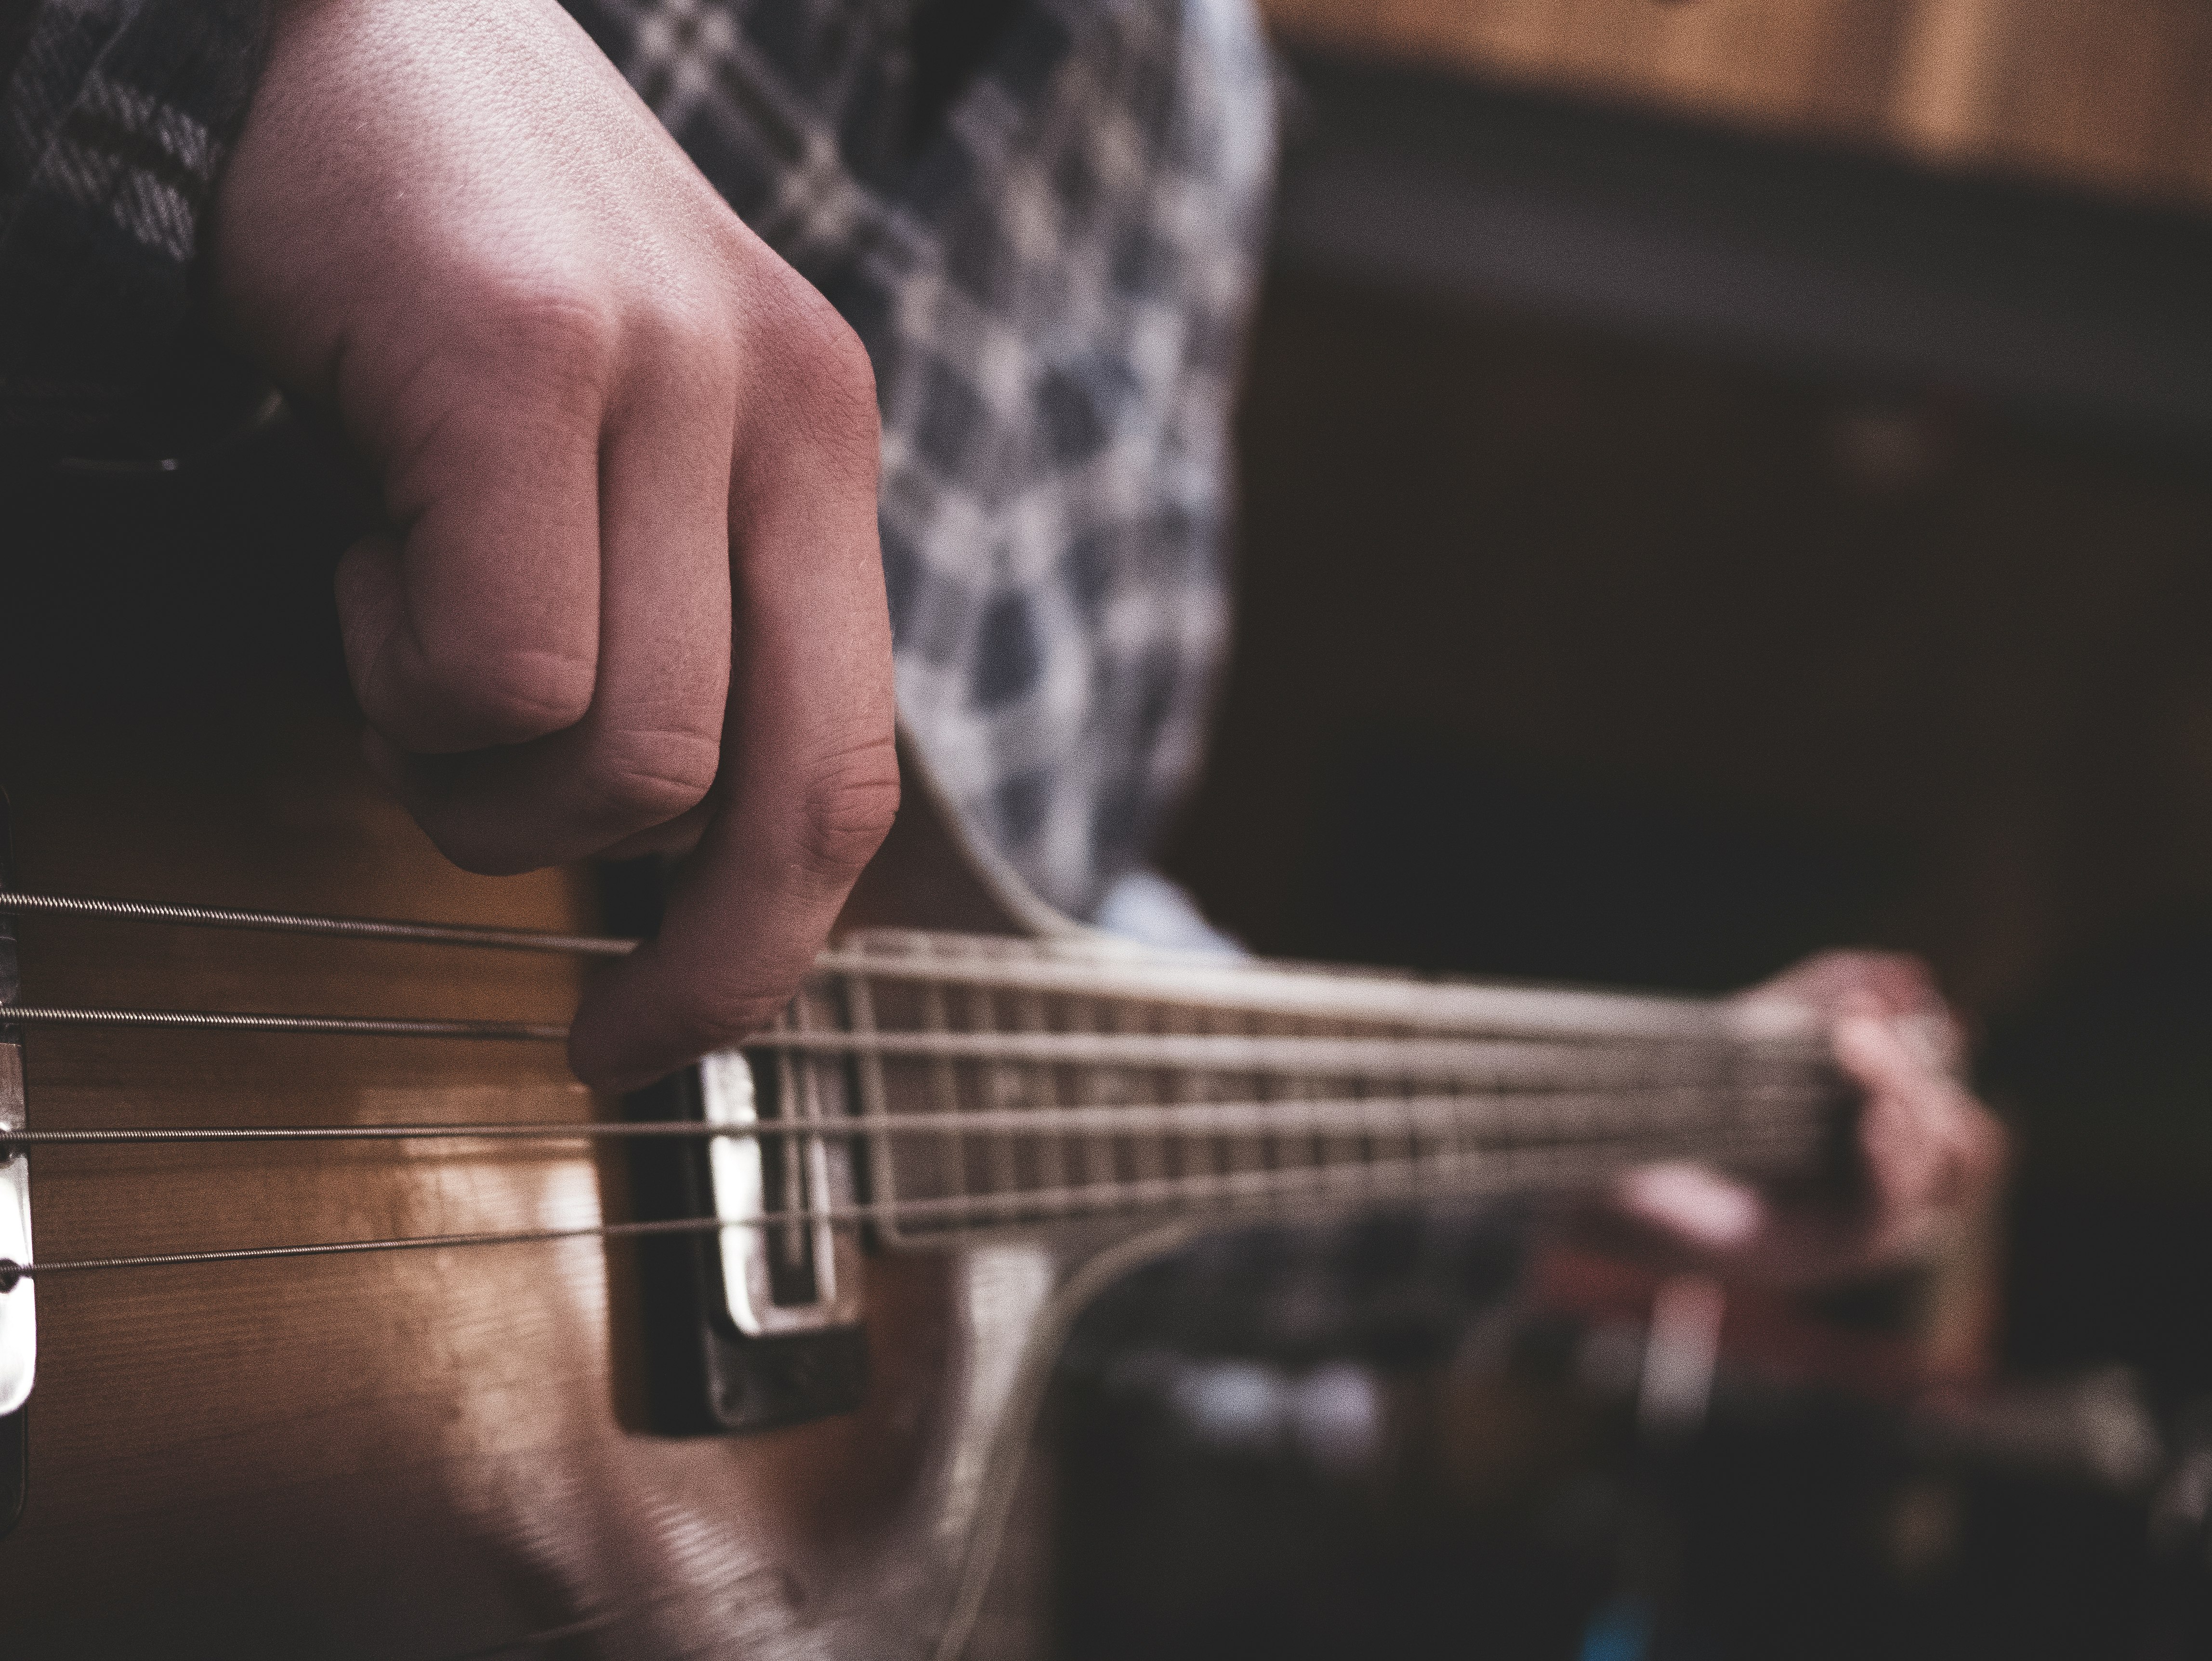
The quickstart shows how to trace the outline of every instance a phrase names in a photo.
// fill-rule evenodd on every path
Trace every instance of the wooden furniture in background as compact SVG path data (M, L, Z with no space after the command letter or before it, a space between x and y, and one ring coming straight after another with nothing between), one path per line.
M1889 150L1941 166L2008 173L2119 197L2181 205L2212 204L2212 10L2193 0L1262 0L1263 11L1286 40L1328 52L1407 63L1685 114L1696 119Z

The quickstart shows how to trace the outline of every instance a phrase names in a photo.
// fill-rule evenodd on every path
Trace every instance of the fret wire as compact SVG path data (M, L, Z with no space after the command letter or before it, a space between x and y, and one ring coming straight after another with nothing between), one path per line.
M1351 1137L1357 1149L1352 1164L1369 1175L1370 1183L1374 1179L1372 1174L1377 1162L1374 1134L1371 1086L1364 1078L1351 1080L1350 1090L1351 1097L1360 1104L1357 1127Z
M957 1062L946 1057L930 1068L941 1114L956 1118L962 1116ZM951 1031L947 988L941 982L927 981L921 984L922 1007L927 1030L934 1034ZM957 1132L943 1147L938 1164L956 1194L965 1195L968 1190L967 1174L968 1150L963 1135Z
M1156 1129L1147 1127L1132 1140L1137 1183L1164 1181L1179 1172L1180 1162L1173 1159L1168 1144L1158 1134ZM1178 1019L1188 1019L1188 1012L1176 1007L1167 1007L1139 1015L1145 1023L1132 1037L1161 1037L1172 1035L1176 1030L1171 1024ZM1172 1099L1159 1068L1152 1068L1141 1073L1146 1102L1164 1106ZM1170 1024L1164 1029L1160 1023Z
M1227 1139L1234 1169L1267 1171L1273 1167L1267 1133L1262 1129L1231 1133ZM1238 1098L1262 1103L1267 1095L1267 1080L1263 1074L1240 1074L1233 1089L1225 1087L1216 1094L1231 1101ZM1249 1036L1264 1036L1267 1024L1265 1017L1258 1012L1244 1012L1242 1026Z
M985 1179L993 1193L1012 1191L1023 1187L1012 1138L1001 1133L993 1133L983 1140ZM1013 1069L1000 1062L985 1062L980 1081L987 1109L995 1113L1018 1113L1024 1096ZM1001 994L988 989L970 995L969 1009L981 1008L981 1031L994 1037L1001 1032Z
M809 1127L818 1118L817 1066L811 1056L787 1053L777 1057L787 1083L781 1110L790 1118ZM784 1135L774 1147L785 1196L821 1196L805 1180L811 1147L820 1145L820 1136L800 1134ZM805 1262L807 1254L807 1221L796 1218L776 1231L779 1239L769 1250L781 1252L786 1263ZM804 990L787 1005L777 1020L779 1027L804 1031L807 1024L807 1001Z
M1102 1153L1109 1169L1114 1162L1112 1143L1104 1144L1088 1137L1076 1137L1073 1141L1074 1157L1082 1184L1096 1183L1099 1179L1099 1161ZM1079 1110L1106 1105L1097 1068L1079 1066L1074 1070L1074 1106ZM1068 999L1066 1011L1069 1031L1087 1031L1095 1028L1095 1009L1091 1000L1079 996Z
M1163 1172L1172 1180L1200 1175L1194 1167L1198 1149L1188 1138L1170 1138L1156 1134ZM1156 1073L1154 1078L1164 1105L1177 1105L1195 1099L1197 1083L1188 1070L1176 1068ZM1206 1030L1212 1011L1178 1007L1169 1013L1170 1031L1178 1035L1209 1038L1218 1036Z
M1312 1110L1311 1104L1320 1100L1318 1081L1293 1074L1287 1081L1300 1100L1309 1106L1299 1116L1306 1128L1302 1138L1304 1159L1310 1166L1328 1163L1330 1153L1328 1142L1319 1119ZM1310 1019L1300 1017L1295 1019L1300 1036L1310 1036Z
M1145 1154L1140 1134L1128 1132L1107 1142L1109 1154L1107 1163L1109 1181L1120 1181L1125 1170L1132 1177L1145 1173ZM1114 1068L1102 1072L1102 1090L1125 1098L1139 1090L1137 1077L1132 1069ZM1099 1003L1106 1033L1117 1036L1130 1031L1131 1011L1128 1006L1108 1001Z
M1220 1143L1224 1167L1237 1171L1265 1170L1267 1164L1261 1135L1249 1129L1224 1129ZM1207 1092L1208 1102L1242 1098L1256 1101L1264 1098L1265 1075L1253 1074L1220 1077ZM1264 1019L1256 1012L1242 1012L1237 1026L1247 1036L1260 1036L1264 1027Z
M540 1243L595 1238L617 1238L811 1222L851 1224L915 1216L944 1216L962 1208L1018 1215L1047 1196L1016 1193L846 1204L735 1218L677 1219L557 1227L58 1260L15 1266L6 1271L26 1278L100 1270L326 1256L380 1251ZM1526 1184L1539 1177L1562 1186L1697 1149L1679 1136L1648 1136L1607 1143L1503 1150L1480 1154L1454 1170L1484 1180L1453 1190L1468 1197ZM1322 1189L1343 1177L1344 1167L1322 1167L1306 1171L1174 1179L1070 1191L1066 1215L1086 1210L1142 1211L1179 1200L1279 1198L1286 1188ZM1765 1163L1802 1159L1815 1146L1804 1137L1766 1136ZM1371 1201L1373 1193L1341 1196ZM1370 1177L1403 1174L1385 1170Z
M886 1198L896 1198L898 1178L888 1138L877 1134L877 1129L890 1115L881 1056L864 1051L855 1055L861 1123L869 1137L867 1178L871 1184ZM845 977L843 984L851 1025L855 1032L868 1033L876 1031L877 1022L873 983L865 977Z
M1271 1122L1270 1128L1255 1137L1255 1152L1259 1169L1273 1171L1282 1168L1279 1134ZM1274 1088L1265 1074L1254 1074L1252 1078L1253 1099L1263 1104L1271 1104L1274 1099ZM1255 1032L1265 1032L1269 1030L1267 1016L1255 1015Z
M1403 1133L1408 1158L1416 1173L1415 1186L1418 1192L1420 1186L1419 1174L1426 1170L1418 1125L1409 1101L1412 1086L1408 1085L1400 1087L1392 1098L1394 1108L1404 1104L1406 1110L1403 1116L1405 1126Z
M1069 1185L1066 1141L1060 1135L1048 1135L1031 1148L1041 1183L1048 1189ZM1015 995L1016 1018L1028 1031L1053 1031L1042 994L1029 991ZM1040 1105L1036 1110L1053 1111L1062 1105L1059 1068L1048 1065L1036 1071L1030 1100Z
M1218 1132L1186 1145L1185 1153L1206 1171L1225 1175L1236 1169L1224 1135ZM1222 1076L1203 1072L1185 1075L1188 1094L1180 1098L1210 1105L1218 1091L1230 1082ZM1224 1025L1233 1023L1238 1012L1207 1012L1197 1019L1201 1031L1210 1035L1218 1035Z

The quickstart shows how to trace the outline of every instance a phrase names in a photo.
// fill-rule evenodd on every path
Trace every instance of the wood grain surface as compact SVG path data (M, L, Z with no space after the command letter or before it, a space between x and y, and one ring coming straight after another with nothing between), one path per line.
M868 1265L872 1393L862 1413L756 1438L662 1439L637 1427L626 1253L588 1241L57 1276L40 1287L41 1372L31 1410L33 1477L24 1523L0 1544L0 1653L34 1656L888 1655L920 1651L943 1588L913 1542L953 1350L942 1263L925 1257ZM11 733L4 757L21 881L42 890L570 929L595 926L587 879L573 872L495 880L456 873L366 778L343 718L277 688L230 706ZM41 1150L33 1161L38 1250L49 1257L592 1222L621 1207L621 1158L570 1145L425 1143ZM556 1047L200 1034L39 1032L27 1049L31 1123L48 1127L587 1118L612 1113L568 1076ZM580 971L563 959L42 919L21 926L27 998L56 1003L567 1018Z
M1263 11L1285 38L1322 49L1405 61L1779 134L1872 146L1945 167L2012 174L2108 195L2187 206L2212 204L2212 10L2185 0L1262 0Z

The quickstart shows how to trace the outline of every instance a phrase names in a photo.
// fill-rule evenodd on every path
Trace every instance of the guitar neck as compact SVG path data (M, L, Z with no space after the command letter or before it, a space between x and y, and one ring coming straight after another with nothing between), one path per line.
M884 932L860 937L826 957L778 1031L750 1045L775 1116L860 1121L860 1159L848 1181L888 1244L1076 1225L1102 1217L1217 1219L1583 1187L1638 1163L1692 1157L1760 1176L1815 1163L1850 1096L1816 1025L1796 1013L1699 1000L1468 983L1118 951L1106 946ZM801 1136L782 1137L798 1193Z

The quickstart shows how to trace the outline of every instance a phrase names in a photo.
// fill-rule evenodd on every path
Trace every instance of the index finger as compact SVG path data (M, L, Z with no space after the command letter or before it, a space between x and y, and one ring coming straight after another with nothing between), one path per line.
M749 410L741 412L730 490L734 660L720 770L702 840L675 873L659 937L605 972L588 990L570 1036L571 1064L590 1083L632 1089L767 1025L809 968L854 881L888 830L898 797L890 633L877 533L878 429L872 375L859 342L811 289L799 292L748 332L755 352Z

